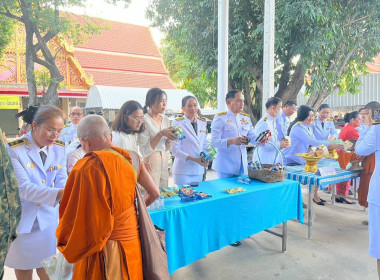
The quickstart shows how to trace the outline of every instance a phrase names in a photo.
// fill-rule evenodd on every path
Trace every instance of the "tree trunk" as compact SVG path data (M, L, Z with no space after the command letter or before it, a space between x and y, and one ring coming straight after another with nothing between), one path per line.
M331 93L327 91L325 92L316 92L312 93L309 99L308 100L306 105L316 110L320 107L319 106L325 102L327 98L330 94Z
M29 101L28 106L38 106L37 91L35 76L34 69L33 50L34 52L33 43L33 32L29 27L28 29L27 24L25 24L26 38L26 54L25 58L26 68L26 73L27 81L29 96Z
M306 71L305 70L303 66L302 59L301 57L298 61L295 69L291 79L287 85L288 86L279 88L279 89L275 95L277 97L281 98L283 104L289 100L291 100L296 101L297 99L298 94L304 84L304 79Z

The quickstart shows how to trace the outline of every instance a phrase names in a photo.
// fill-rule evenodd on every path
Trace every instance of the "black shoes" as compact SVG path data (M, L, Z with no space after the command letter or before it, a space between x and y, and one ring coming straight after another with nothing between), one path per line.
M345 204L343 203L350 204L356 204L356 202L352 201L348 201L346 198L342 197L335 197L335 202Z
M325 204L322 200L322 198L320 202L317 202L313 197L313 202L317 204L318 205L324 206Z
M238 241L236 242L235 242L231 244L230 245L230 246L237 247L241 245L241 243L242 242Z

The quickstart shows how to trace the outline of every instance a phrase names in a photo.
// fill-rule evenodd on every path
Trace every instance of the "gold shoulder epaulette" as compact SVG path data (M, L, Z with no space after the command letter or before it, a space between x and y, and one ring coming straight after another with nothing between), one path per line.
M180 120L183 120L185 118L183 117L178 117L174 119L178 121Z
M206 122L206 119L198 116L197 118L202 121Z
M269 119L266 117L264 117L264 121L267 121Z
M69 124L64 125L64 128L68 127L71 123L67 123Z
M301 125L303 123L300 121L296 123L299 125Z
M57 140L57 142L56 140L54 144L59 145L65 147L65 142L60 140Z
M240 114L245 116L250 117L250 115L246 113L242 112Z
M228 114L227 113L227 112L221 112L216 115L221 116Z
M12 141L8 143L9 147L13 148L24 144L28 143L28 140L26 138L23 138L19 139Z
M328 117L327 121L333 121L333 119L329 118Z

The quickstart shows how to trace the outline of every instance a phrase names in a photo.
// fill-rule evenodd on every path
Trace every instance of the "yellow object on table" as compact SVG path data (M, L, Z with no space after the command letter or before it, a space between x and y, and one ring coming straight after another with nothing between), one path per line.
M303 171L312 173L316 173L318 170L318 168L317 163L323 158L321 157L312 157L310 156L306 153L305 153L296 154L296 156L302 157L306 162L306 165Z
M239 188L225 189L223 190L230 194L233 194L243 192L245 191L245 189L241 187L237 187Z

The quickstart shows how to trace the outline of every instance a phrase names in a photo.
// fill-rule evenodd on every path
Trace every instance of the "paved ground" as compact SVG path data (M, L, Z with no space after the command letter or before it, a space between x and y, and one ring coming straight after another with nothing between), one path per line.
M286 253L281 253L281 239L265 232L260 233L243 240L241 246L236 248L229 246L208 255L202 259L176 271L171 278L175 280L190 279L188 280L209 279L215 280L250 279L270 280L274 279L309 280L322 280L326 279L333 280L377 280L376 261L368 255L368 231L367 226L362 225L361 221L367 218L367 214L357 205L352 206L339 204L331 205L330 196L322 192L320 196L328 200L328 205L315 207L316 217L313 227L313 240L306 239L307 227L291 220L288 224L288 249ZM4 280L11 280L15 279L12 269L6 269ZM210 172L208 179L215 179L215 172ZM274 230L281 231L280 227ZM36 275L34 279L39 279Z

